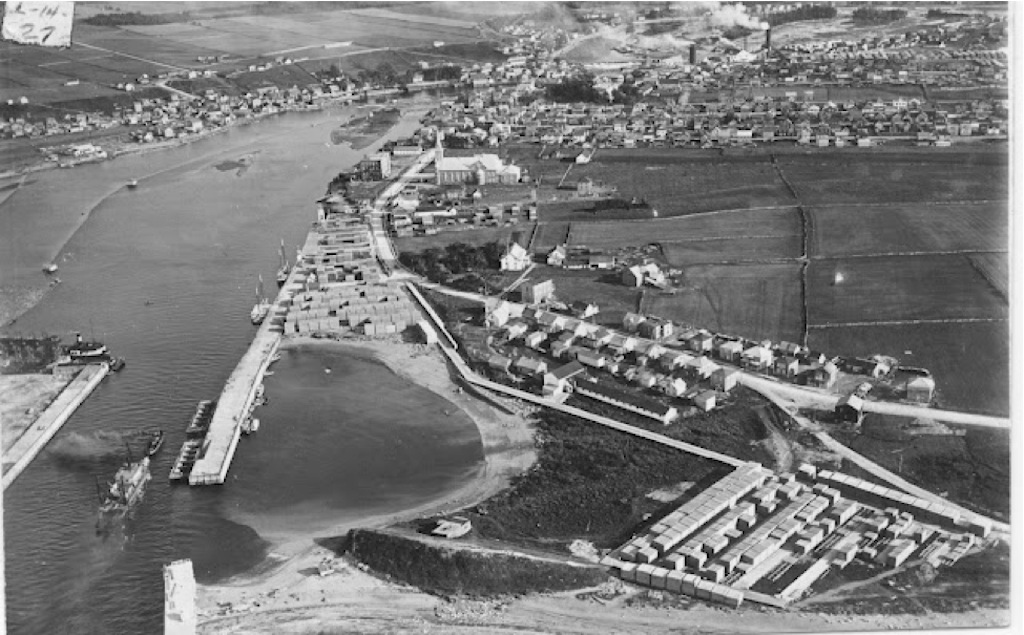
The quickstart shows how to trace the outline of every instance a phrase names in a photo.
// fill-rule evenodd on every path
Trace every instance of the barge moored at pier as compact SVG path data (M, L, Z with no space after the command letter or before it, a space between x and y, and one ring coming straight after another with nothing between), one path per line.
M203 400L198 403L197 408L186 430L186 439L181 448L168 478L173 482L187 481L194 465L203 452L206 437L216 404L210 400Z

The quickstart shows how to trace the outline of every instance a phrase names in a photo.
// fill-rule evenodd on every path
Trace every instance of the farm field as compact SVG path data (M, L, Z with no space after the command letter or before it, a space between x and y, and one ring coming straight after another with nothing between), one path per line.
M327 51L331 63L338 63L366 48L394 47L417 50L416 59L364 60L363 64L374 62L372 69L387 60L403 70L414 67L417 60L431 53L439 57L458 56L463 46L476 47L481 37L474 16L452 17L406 14L399 10L369 9L357 12L349 10L300 10L272 15L243 15L246 6L211 3L209 8L190 9L191 20L168 24L107 27L76 23L74 44L69 50L57 51L0 43L0 98L9 99L27 96L34 105L65 100L63 83L74 78L95 89L137 78L145 73L153 75L173 69L197 68L230 71L263 58L282 56L322 57L323 45L350 40L356 46ZM162 7L139 7L143 13L178 13L182 5ZM198 64L197 56L230 56L223 62L210 66ZM266 76L254 79L255 85L282 79ZM444 41L447 47L431 48L435 41Z
M972 265L986 280L994 290L1002 296L1004 300L1008 300L1009 296L1009 253L987 253L985 254L972 254L968 257Z
M570 175L574 181L587 177L617 185L620 197L629 200L632 196L646 200L663 217L687 215L706 211L788 205L795 201L773 168L768 154L751 154L723 156L698 150L670 149L655 149L636 150L600 149L589 164L577 166Z
M754 209L653 220L646 222L573 222L570 242L574 245L585 245L592 248L609 248L630 245L643 245L651 243L666 243L699 239L727 239L738 240L753 237L789 237L800 233L799 217L795 208L778 209Z
M419 25L432 25L465 29L475 28L476 20L457 19L450 17L444 17L436 15L430 15L383 9L372 8L370 9L357 9L350 12L355 15L381 19L413 23Z
M532 250L536 253L541 254L545 254L553 248L566 242L566 238L570 229L570 223L566 222L544 222L538 224L537 234L534 238L532 245Z
M1005 319L1008 314L1006 303L991 288L963 255L930 255L928 256L864 258L812 262L808 271L808 304L810 325L880 321L985 318ZM844 280L839 284L834 284L836 271L842 273Z
M963 409L1003 416L1009 415L1010 384L1009 379L1009 322L868 326L810 329L808 343L811 348L832 354L863 356L878 353L893 356L908 366L924 367L931 371L937 383L937 404L946 408Z
M681 240L662 240L660 244L663 256L672 266L681 267L697 264L749 263L785 259L794 259L800 257L802 249L802 238L798 233L788 236L760 238L712 238Z
M1004 200L980 203L905 203L890 205L808 207L807 211L813 216L811 257L833 257L855 255L973 250L1006 250L1008 246L1008 204Z
M684 273L684 280L678 291L672 295L648 290L643 312L718 332L756 339L769 338L773 340L802 341L802 315L799 264L758 264L754 265L707 265L687 267Z
M476 22L481 18L479 8L470 3L448 2L414 2L396 6L390 10L400 12L410 17L417 15L438 16ZM537 10L538 4L527 1L511 1L498 3L493 7L487 6L487 15L506 15L517 16L530 13Z
M996 145L961 148L930 149L926 154L909 149L905 152L871 152L787 153L778 155L778 162L785 175L794 185L804 204L879 203L891 204L905 202L1008 200L1008 156L1006 143Z

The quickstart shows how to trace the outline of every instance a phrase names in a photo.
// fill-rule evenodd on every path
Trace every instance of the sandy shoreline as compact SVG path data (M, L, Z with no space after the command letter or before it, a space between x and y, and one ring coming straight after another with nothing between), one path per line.
M346 576L319 577L308 573L330 552L316 544L315 540L343 535L355 527L369 528L382 527L414 518L451 511L478 503L506 488L511 478L529 468L536 459L532 427L523 417L505 413L463 392L453 380L440 352L421 344L404 343L397 338L338 341L296 337L286 339L281 348L313 347L337 351L360 358L378 360L396 374L441 396L468 415L479 431L484 451L484 465L475 477L454 491L401 512L374 516L336 525L329 530L312 533L299 529L273 546L266 562L258 566L255 572L240 575L218 584L200 585L199 604L201 616L212 618L223 612L216 605L223 603L239 606L259 602L262 609L278 607L288 600L274 591L299 586L307 590L339 592L338 585Z

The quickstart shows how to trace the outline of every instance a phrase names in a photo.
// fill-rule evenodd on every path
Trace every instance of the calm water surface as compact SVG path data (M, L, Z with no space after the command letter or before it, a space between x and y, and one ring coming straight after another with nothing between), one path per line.
M123 372L108 377L4 495L8 628L10 633L154 633L162 631L162 564L178 558L193 558L199 580L214 580L248 570L264 560L271 543L297 524L314 529L415 505L451 491L481 468L480 439L468 417L445 414L447 402L398 378L379 364L330 351L289 350L266 381L270 403L260 411L260 433L242 440L228 484L215 488L170 487L166 478L197 400L215 398L254 334L247 318L258 274L273 281L280 238L289 246L301 244L327 181L364 154L329 144L330 129L353 111L341 109L272 119L184 147L99 164L32 175L0 204L0 265L6 282L40 275L38 265L56 258L62 284L14 325L20 332L83 333L103 340L129 363ZM142 504L122 528L103 538L95 533L95 477L110 477L122 455L110 447L112 434L165 428L168 442L153 464L153 480ZM51 449L71 434L99 439L104 450L69 458ZM246 170L220 170L217 165L251 156ZM92 210L78 231L67 230L68 220ZM392 134L409 134L416 124L408 121ZM140 181L136 190L123 187L132 178Z

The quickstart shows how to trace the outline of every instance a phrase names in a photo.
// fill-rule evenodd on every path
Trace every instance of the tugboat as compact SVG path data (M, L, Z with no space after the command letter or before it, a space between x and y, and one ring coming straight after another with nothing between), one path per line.
M76 342L67 348L66 353L60 356L56 362L57 366L97 364L106 363L112 371L117 372L124 368L126 362L123 357L112 357L106 345L98 341L84 341L80 333L76 333Z
M263 291L263 282L262 277L260 274L256 297L256 301L250 313L250 319L254 325L258 325L262 323L268 315L271 308L271 304L266 298Z
M102 530L103 521L122 515L139 503L144 495L146 486L151 478L149 467L151 459L147 456L136 462L132 457L130 450L127 446L128 458L115 474L113 482L109 483L105 492L100 488L98 483L100 505L99 509L100 519L97 525L98 532Z
M80 332L76 334L76 342L68 348L68 356L71 362L79 364L84 363L96 363L110 360L109 352L105 344L98 341L84 341Z
M291 268L286 257L284 242L282 238L280 248L280 255L281 263L276 277L278 286L283 286L287 281Z
M153 435L147 448L146 455L148 457L153 457L161 448L164 442L164 430L157 430Z

